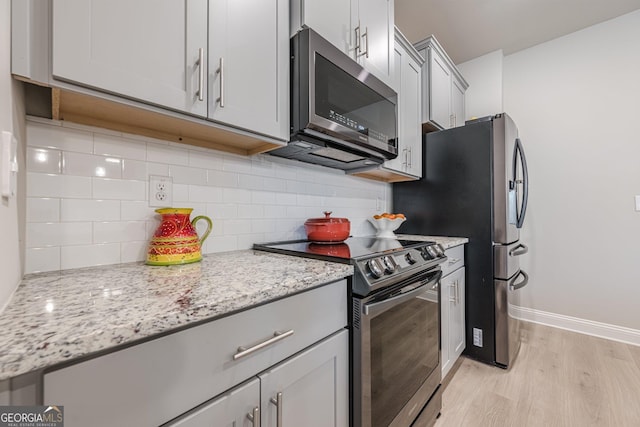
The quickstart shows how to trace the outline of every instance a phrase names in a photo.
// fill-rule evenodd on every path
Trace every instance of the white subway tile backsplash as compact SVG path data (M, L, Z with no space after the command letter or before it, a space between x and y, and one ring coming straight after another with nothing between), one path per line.
M189 162L188 150L175 147L149 143L147 145L147 161L172 165L182 165L187 166Z
M96 178L92 178L93 198L98 199L125 200L139 200L137 201L147 200L146 186L146 182L140 181Z
M264 209L262 205L244 204L238 204L237 217L240 219L264 218Z
M26 161L27 171L34 172L56 174L60 174L62 165L62 151L53 149L48 149L31 147L27 147L26 154Z
M223 188L223 201L227 203L251 203L251 191L244 189L233 189Z
M175 165L169 165L169 174L173 179L174 184L207 185L207 172L205 169L201 169L192 167L179 166Z
M135 241L123 242L120 244L121 260L122 263L142 261L146 260L146 257L148 245L148 241Z
M61 199L61 214L60 219L62 222L85 221L111 221L120 220L121 202L118 200L104 200L82 199Z
M203 253L208 253L250 248L256 242L306 238L303 222L309 217L321 217L324 210L333 210L333 216L350 218L354 235L372 234L373 230L367 219L379 206L390 207L390 185L349 176L341 172L266 155L247 157L80 125L29 118L27 124L27 200L26 271L31 272L145 260L148 242L160 223L160 217L148 203L148 175L172 176L173 180L173 207L193 207L191 218L205 214L213 220L213 230L203 246ZM47 161L36 164L38 153L49 154ZM195 227L201 236L207 225L200 220ZM56 155L64 166L55 167Z
M60 199L54 198L36 198L28 197L26 203L26 218L27 222L56 222L60 221Z
M27 172L27 197L46 197L69 198L92 198L91 178L87 177L83 177L60 175L35 173Z
M222 187L235 188L239 186L239 174L230 172L225 172L213 170L207 170L207 183L211 186Z
M130 180L147 181L150 174L148 171L148 165L146 162L142 161L127 159L122 159L122 178L126 180ZM164 170L160 175L166 176L168 171Z
M91 176L107 178L122 178L122 160L118 158L112 157L99 156L81 153L65 152L63 156L63 172L65 175L84 176Z
M123 221L121 222L94 222L93 227L93 243L107 243L133 241L141 241L146 240L146 221Z
M217 202L223 202L223 189L215 187L193 185L189 187L189 202L202 202L206 203Z
M210 152L194 151L191 148L188 153L188 162L189 166L198 168L216 170L222 170L223 164L223 159L220 157Z
M146 143L112 135L96 134L94 136L94 154L134 160L146 160Z
M89 222L76 222L74 223L27 223L26 228L26 244L28 248L88 244L92 242L92 224Z
M40 123L29 122L26 133L27 141L27 145L48 148L53 148L68 151L90 153L93 151L93 135L89 132L66 128L59 126L51 126Z
M121 207L120 219L124 221L146 221L152 218L156 215L154 211L157 208L153 207L149 207L147 201L120 201Z
M79 268L91 266L116 264L121 262L120 251L120 243L110 243L108 244L85 245L71 246L63 246L61 249L61 269Z
M238 206L235 204L227 203L217 203L213 204L207 204L207 214L210 218L214 219L234 219L238 217Z
M46 247L44 248L26 248L25 274L57 270L61 269L60 247Z

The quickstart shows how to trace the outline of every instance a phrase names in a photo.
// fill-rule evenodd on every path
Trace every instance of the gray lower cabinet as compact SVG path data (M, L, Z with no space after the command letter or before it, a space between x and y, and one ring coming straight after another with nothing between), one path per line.
M43 402L65 406L65 427L95 427L119 425L156 426L172 421L196 408L193 424L176 424L195 426L201 415L195 415L198 410L207 411L202 405L211 401L211 412L223 411L227 419L232 419L234 402L246 393L241 385L237 394L224 394L247 381L260 377L262 402L261 411L267 411L264 400L268 393L270 398L282 392L285 400L303 399L306 406L319 404L319 396L329 392L325 398L335 403L333 408L323 404L323 410L343 416L348 400L346 357L348 346L344 329L347 324L347 285L345 279L235 314L98 357L45 373L43 380ZM282 417L303 416L294 411L296 406L284 403ZM248 406L238 403L244 413L258 406L256 400L248 399ZM336 382L328 386L325 375L330 375ZM96 416L111 407L108 417ZM227 403L212 401L217 395ZM226 425L216 419L214 425ZM314 425L290 422L290 425Z
M211 402L197 408L175 421L168 424L167 427L213 427L218 426L223 427L232 426L243 427L253 425L253 419L248 417L260 417L260 382L256 377L217 398Z
M262 398L262 427L348 427L348 332L344 330L337 334L265 372L260 375ZM282 422L277 422L280 416Z
M442 267L444 276L441 280L441 360L442 378L444 379L465 348L465 279L464 256L464 246L460 245L449 249L445 252L448 258Z

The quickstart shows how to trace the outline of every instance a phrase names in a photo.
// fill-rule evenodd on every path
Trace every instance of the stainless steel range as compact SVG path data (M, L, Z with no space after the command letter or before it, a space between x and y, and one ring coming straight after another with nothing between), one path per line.
M279 242L253 245L255 249L353 264L355 272L351 280L350 293L352 301L350 328L351 342L351 413L353 427L432 426L441 408L440 382L439 305L440 300L439 283L441 276L440 264L446 260L443 248L435 243L370 237L351 237L342 243L330 245L301 241Z

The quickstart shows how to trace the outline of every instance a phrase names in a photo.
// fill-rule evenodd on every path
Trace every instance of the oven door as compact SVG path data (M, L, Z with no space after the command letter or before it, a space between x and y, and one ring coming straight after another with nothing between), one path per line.
M407 426L415 419L438 386L441 376L439 338L439 283L442 273L438 267L404 280L391 288L362 299L354 299L353 335L354 339L353 382L354 426L372 427Z

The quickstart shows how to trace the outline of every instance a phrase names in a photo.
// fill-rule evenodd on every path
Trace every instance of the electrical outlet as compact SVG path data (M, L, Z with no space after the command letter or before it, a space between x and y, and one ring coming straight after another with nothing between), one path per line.
M149 175L149 207L167 207L172 205L173 199L173 187L172 178L167 176Z
M483 333L482 329L477 328L473 328L473 344L478 347L483 347Z

